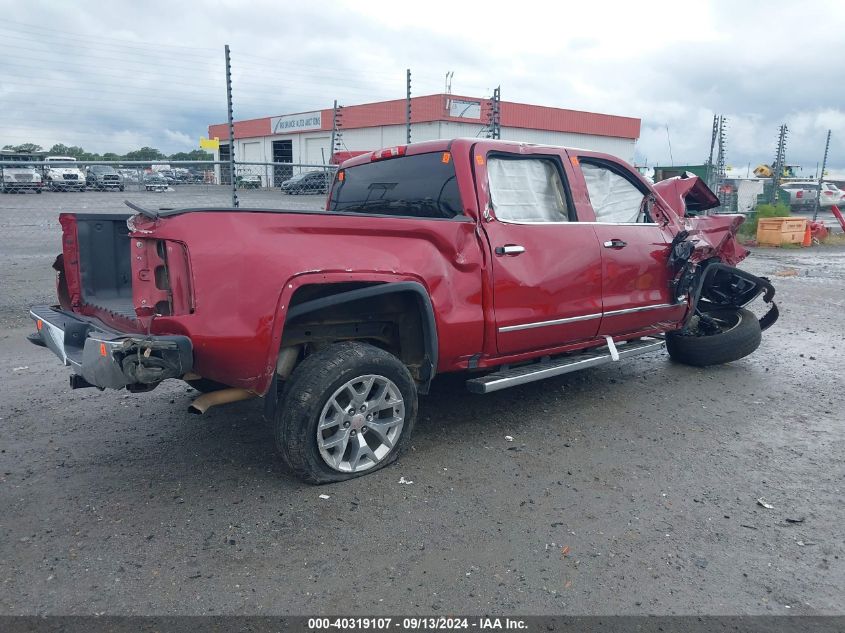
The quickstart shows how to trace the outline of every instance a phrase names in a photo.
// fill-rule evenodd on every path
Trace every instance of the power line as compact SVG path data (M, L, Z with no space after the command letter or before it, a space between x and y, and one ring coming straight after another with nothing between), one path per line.
M13 24L19 27L27 28L38 31L45 31L56 35L50 35L54 37L60 36L86 39L86 36L67 31L52 29L44 26L10 20L4 17L4 24ZM166 44L159 42L153 42L142 40L134 40L136 43L162 47L192 50L200 50L218 54L220 50L212 48L191 47L182 45ZM99 35L97 37L98 41L111 41L125 43L126 39L104 37Z

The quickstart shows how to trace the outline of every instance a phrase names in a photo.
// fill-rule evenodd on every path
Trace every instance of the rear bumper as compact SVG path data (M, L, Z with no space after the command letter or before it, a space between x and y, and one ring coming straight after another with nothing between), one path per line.
M36 325L36 331L27 338L36 345L47 347L67 366L82 379L71 377L71 387L91 386L118 389L134 385L149 388L168 378L177 378L192 371L193 363L192 343L188 337L175 335L152 336L114 331L96 320L88 318L46 306L35 306L29 312Z

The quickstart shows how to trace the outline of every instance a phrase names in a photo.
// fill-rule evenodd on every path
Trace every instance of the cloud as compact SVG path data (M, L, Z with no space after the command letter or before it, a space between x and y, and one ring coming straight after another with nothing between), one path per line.
M790 128L787 159L813 169L822 156L826 131L832 128L831 167L845 170L845 85L826 62L845 58L845 7L834 3L802 3L800 20L813 28L795 28L794 3L775 0L764 5L716 1L678 9L677 3L574 3L522 2L519 6L494 0L483 5L428 0L424 10L398 11L394 2L379 0L322 5L300 2L209 3L184 21L170 19L172 5L160 0L115 4L108 13L91 0L65 4L41 1L0 0L4 20L0 27L8 51L0 59L0 107L4 114L0 144L26 142L78 144L91 150L123 152L145 144L170 152L192 148L210 123L226 121L222 46L231 44L235 117L240 119L328 107L335 98L345 105L405 96L405 68L412 68L414 94L442 92L446 70L456 71L452 84L454 92L485 97L499 84L506 100L634 116L644 121L636 156L651 163L698 163L708 158L713 113L728 116L728 162L736 166L772 160L778 125L786 121Z

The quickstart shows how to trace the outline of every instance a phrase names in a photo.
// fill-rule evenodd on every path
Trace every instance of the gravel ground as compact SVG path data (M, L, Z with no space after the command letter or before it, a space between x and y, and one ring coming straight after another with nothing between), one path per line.
M841 359L845 345L840 316L845 305L845 249L756 250L745 267L775 280L782 315L755 355L722 367L699 369L673 364L663 352L485 396L469 395L458 376L440 378L422 404L413 447L397 464L359 480L319 488L303 485L288 475L273 450L271 430L261 422L259 402L235 403L198 418L185 412L196 392L175 380L146 395L67 389L67 372L50 353L27 344L26 305L53 299L51 261L59 249L58 211L117 211L124 196L149 206L224 203L226 194L176 192L168 194L52 194L0 197L0 508L0 614L364 614L405 612L558 614L843 614L845 445ZM247 192L250 206L280 206L278 192ZM320 198L284 199L283 204L320 207Z

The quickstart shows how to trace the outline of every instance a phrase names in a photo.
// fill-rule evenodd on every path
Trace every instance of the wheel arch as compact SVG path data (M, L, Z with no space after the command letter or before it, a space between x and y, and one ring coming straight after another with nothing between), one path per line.
M384 343L386 348L415 369L413 373L420 391L425 393L436 370L438 359L438 338L433 306L429 294L422 284L412 281L372 281L332 284L303 284L292 295L285 319L281 343L283 347L295 337L293 342L300 343L304 336L313 336L317 328L322 328L328 337L333 328L339 340L359 339L366 340L371 337ZM396 331L379 333L378 324L386 322L394 323ZM358 323L358 330L353 329L345 336L343 328ZM392 342L386 340L391 337L399 339Z

